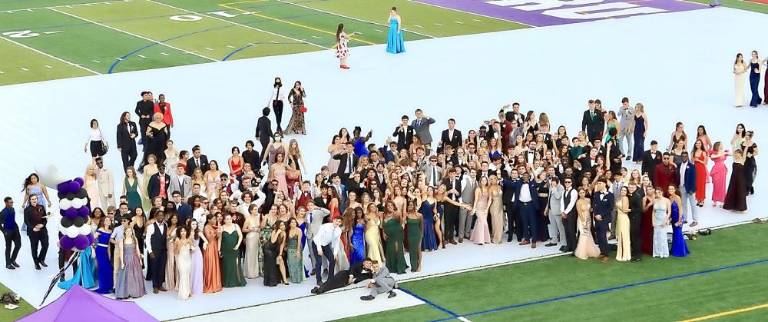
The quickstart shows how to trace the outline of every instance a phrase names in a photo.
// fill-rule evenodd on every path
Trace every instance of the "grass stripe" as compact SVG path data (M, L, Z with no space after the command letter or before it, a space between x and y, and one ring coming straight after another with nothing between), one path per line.
M73 14L53 8L48 9L68 16L88 22L97 25L113 30L146 40L156 44L162 45L166 47L181 51L190 54L212 61L217 61L216 59L190 51L173 46L163 42L146 37L130 32L107 25L96 21L81 17L77 15Z
M56 60L78 68L89 72L93 74L100 74L100 73L85 67L69 61L63 59L44 52L34 48L15 41L5 37L0 37L1 38L20 47L30 50Z

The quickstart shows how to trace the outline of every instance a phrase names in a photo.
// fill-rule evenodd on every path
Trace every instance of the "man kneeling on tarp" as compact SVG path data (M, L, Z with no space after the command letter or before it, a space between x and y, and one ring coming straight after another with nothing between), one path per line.
M362 281L369 280L372 278L372 260L367 257L364 261L351 266L349 270L341 270L325 282L311 290L311 293L316 294L321 294L332 290L341 288L349 285L358 283Z
M363 296L359 299L366 301L372 300L379 294L388 293L388 298L396 297L396 293L392 290L396 287L396 280L391 276L387 266L381 266L377 261L373 261L373 276L368 285L367 286L370 290L370 295Z

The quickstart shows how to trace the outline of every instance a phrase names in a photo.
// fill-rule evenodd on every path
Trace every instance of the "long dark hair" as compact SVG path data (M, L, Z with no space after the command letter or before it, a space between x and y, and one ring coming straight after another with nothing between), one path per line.
M740 59L741 59L743 63L743 55L740 53L739 52L736 56L735 60L734 65L738 64Z
M40 183L40 180L38 175L34 173L33 173L29 175L24 181L23 187L21 191L27 190L26 189L27 187L32 184L31 181L31 179L33 176L37 178L37 182Z
M344 28L344 24L342 23L340 23L337 28L336 35L336 41L340 41L340 35Z
M121 124L125 122L126 122L126 115L130 115L131 114L127 111L126 111L122 113L120 119L119 124Z
M282 87L282 81L280 77L275 77L273 87L277 88L278 87Z

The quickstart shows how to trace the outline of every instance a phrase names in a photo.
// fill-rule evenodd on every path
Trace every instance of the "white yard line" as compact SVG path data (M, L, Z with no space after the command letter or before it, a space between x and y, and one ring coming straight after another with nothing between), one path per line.
M212 61L219 61L213 58L198 54L194 52L183 49L146 37L133 33L104 24L85 18L53 8L48 9L78 19L94 24L110 29L130 35L139 38L161 45L184 52L190 54Z
M64 5L51 6L45 7L41 7L23 8L4 11L2 12L9 13L13 13L23 11L31 12L35 10L55 8L72 8L78 6L89 6L95 4L109 4L123 2L130 2L127 0L117 0L115 1L99 1L91 2L79 3Z
M33 51L46 56L75 67L82 69L94 74L101 74L91 69L90 69L74 63L60 58L52 55L31 47L25 45L5 37L0 37L1 38L19 46Z
M320 9L315 8L304 5L283 0L277 0L278 2L299 7L306 9L324 13L327 14L333 15L344 18L361 22L368 23L384 27L388 27L388 25L375 22L358 18L352 17L337 13ZM430 38L437 38L437 37L423 33L416 32L409 29L404 28L402 29L406 31L415 34Z
M178 10L183 11L213 19L219 20L225 22L243 27L261 32L288 39L307 44L324 49L330 49L326 47L318 44L305 41L302 41L299 39L283 35L271 32L257 28L221 18L190 10L182 8L159 2L151 0L146 0L146 1Z

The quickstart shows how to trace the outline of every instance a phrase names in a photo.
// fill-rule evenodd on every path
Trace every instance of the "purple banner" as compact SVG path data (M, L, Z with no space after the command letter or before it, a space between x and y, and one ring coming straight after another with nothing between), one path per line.
M572 0L568 1L548 0L415 0L418 2L502 19L534 26L548 26L598 20L677 11L685 11L706 8L706 6L695 3L671 0L635 0L631 1L609 0Z

